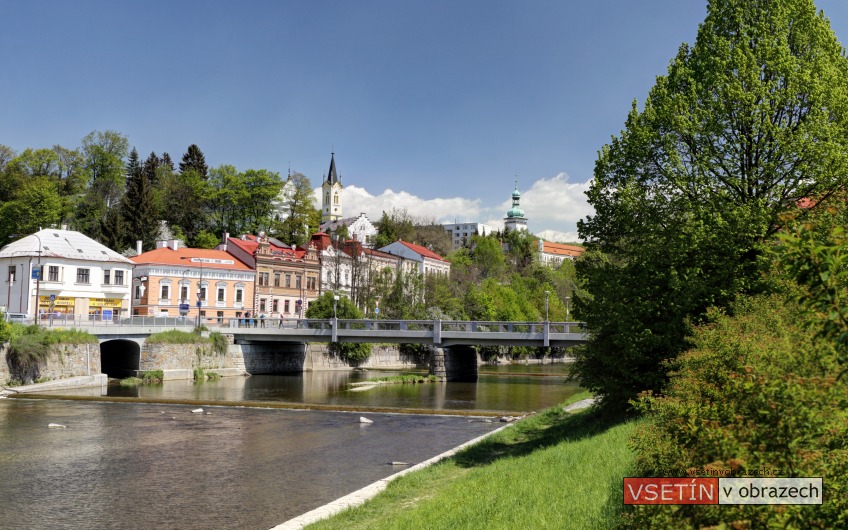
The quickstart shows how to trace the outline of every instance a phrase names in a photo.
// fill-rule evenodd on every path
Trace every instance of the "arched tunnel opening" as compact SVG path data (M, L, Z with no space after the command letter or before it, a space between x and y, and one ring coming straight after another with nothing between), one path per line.
M123 378L135 376L140 367L140 352L141 348L139 344L131 340L117 339L101 343L101 371L106 374L111 378Z

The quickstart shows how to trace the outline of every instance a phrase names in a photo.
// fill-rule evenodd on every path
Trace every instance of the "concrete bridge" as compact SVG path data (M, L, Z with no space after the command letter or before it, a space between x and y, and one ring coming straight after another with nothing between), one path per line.
M211 319L204 323L209 329L232 337L233 347L241 358L248 373L266 373L303 370L307 343L351 342L364 343L406 343L427 345L431 347L430 372L449 381L477 380L477 357L473 347L478 345L495 346L572 347L586 342L585 325L577 322L505 322L425 320L273 319ZM121 372L138 364L145 339L154 333L169 330L192 331L196 325L193 319L155 317L132 317L121 321L105 322L88 320L53 322L53 327L72 327L90 332L100 339L103 368L130 346L134 353L119 359Z

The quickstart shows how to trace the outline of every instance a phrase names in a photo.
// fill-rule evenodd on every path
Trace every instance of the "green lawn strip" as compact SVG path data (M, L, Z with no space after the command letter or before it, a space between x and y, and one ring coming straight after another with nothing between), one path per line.
M375 378L371 378L363 382L352 383L352 386L363 386L373 384L406 384L425 383L440 382L436 376L425 374L402 374L400 375L379 377Z
M591 411L565 413L560 405L527 418L444 461L393 481L384 492L361 506L349 509L332 518L312 525L309 529L438 528L611 528L617 526L622 508L622 478L630 472L633 456L626 444L636 423L610 421Z

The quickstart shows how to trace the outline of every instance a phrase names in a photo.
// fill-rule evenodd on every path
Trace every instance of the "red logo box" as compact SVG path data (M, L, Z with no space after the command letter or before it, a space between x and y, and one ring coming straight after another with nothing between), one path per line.
M689 478L651 477L649 478L624 478L624 505L671 504L719 504L719 478Z

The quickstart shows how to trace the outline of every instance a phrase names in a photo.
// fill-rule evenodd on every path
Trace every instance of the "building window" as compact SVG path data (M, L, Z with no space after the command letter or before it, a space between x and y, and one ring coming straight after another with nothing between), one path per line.
M299 289L300 289L302 284L301 275L299 274L295 276L296 284L296 288Z
M259 273L258 278L258 285L261 286L268 286L269 284L269 273L267 272L262 272L264 273Z
M8 267L8 272L7 279L9 283L12 283L16 281L16 266L12 265Z
M201 287L199 292L200 298L200 300L205 301L207 298L207 288L208 287L205 286Z
M338 194L334 194L334 204L338 204L339 202L339 198Z
M272 312L277 314L279 306L278 304L279 300L278 299L274 299L272 302Z
M141 298L141 287L142 286L138 285L136 287L135 285L134 298L137 299L137 300Z
M285 286L286 288L290 288L291 286L291 274L286 274L285 277Z
M114 271L114 285L123 286L124 284L124 271L119 270L115 270L117 271Z
M189 298L189 287L186 285L182 285L180 288L180 299L183 301L187 301Z
M235 292L235 304L239 304L243 303L243 289L241 288L237 288Z
M349 277L349 272L347 271L345 271L345 285L349 285L350 284Z
M280 283L281 275L279 272L275 272L274 275L274 287L280 287Z
M266 299L262 298L259 302L259 311L262 312L266 311Z
M58 282L59 280L59 267L57 266L49 266L48 269L48 281Z
M225 288L223 287L219 287L217 291L217 301L220 302L225 302Z
M105 270L104 273L103 285L110 285L110 277L111 271L107 270Z
M77 274L76 283L81 284L90 284L90 269L85 268L81 268L77 270Z
M285 313L289 313L290 311L290 302L287 298L284 302L284 311Z
M160 299L163 300L169 300L170 296L170 286L165 284L162 284L160 290Z

